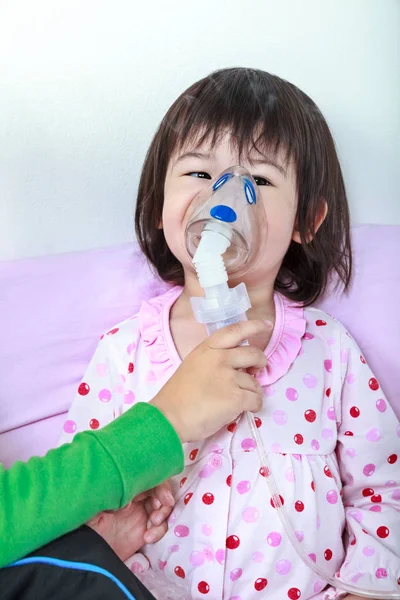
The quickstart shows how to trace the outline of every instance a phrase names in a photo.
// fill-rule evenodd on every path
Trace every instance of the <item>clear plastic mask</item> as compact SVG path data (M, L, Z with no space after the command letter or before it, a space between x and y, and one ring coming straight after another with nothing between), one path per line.
M258 254L261 247L261 242L265 243L267 232L266 218L256 183L250 173L244 168L240 166L232 166L224 171L195 197L188 209L186 216L185 238L186 250L192 260L199 244L203 230L212 222L218 222L221 226L221 231L229 227L228 236L232 242L223 256L226 269L229 274L241 275L257 262Z

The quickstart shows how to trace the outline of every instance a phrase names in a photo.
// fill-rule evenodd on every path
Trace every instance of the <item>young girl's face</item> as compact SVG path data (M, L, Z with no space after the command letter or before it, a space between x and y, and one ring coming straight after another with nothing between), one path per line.
M254 150L248 155L243 155L240 162L253 176L258 186L260 200L264 209L269 230L261 238L261 246L257 263L250 267L242 280L249 286L257 287L265 285L273 285L286 252L292 239L296 238L295 225L297 206L297 196L294 163L285 164L284 155L279 153L271 158ZM231 166L239 164L238 153L227 134L213 147L207 142L200 146L187 146L171 157L167 171L164 188L164 199L162 225L168 246L177 259L182 263L186 275L194 270L185 248L185 215L189 206L197 194L223 171Z

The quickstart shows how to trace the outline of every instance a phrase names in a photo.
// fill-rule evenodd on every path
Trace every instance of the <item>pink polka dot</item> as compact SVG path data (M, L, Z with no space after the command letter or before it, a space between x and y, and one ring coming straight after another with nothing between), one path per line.
M378 568L375 573L377 579L382 579L387 578L387 572L385 568Z
M316 562L316 554L314 553L309 553L308 556L315 564Z
M351 457L353 458L353 457L357 456L357 453L355 449L353 448L347 448L346 450L346 454Z
M127 347L127 352L129 355L133 353L134 349L136 348L136 344L134 343L130 343Z
M346 378L347 383L349 384L353 384L356 380L356 378L354 374L353 373L349 373Z
M328 345L332 346L333 345L337 342L336 341L333 337L329 337L327 340Z
M326 440L332 440L333 438L333 430L329 428L326 428L322 430L322 437Z
M276 389L271 385L267 386L266 385L265 392L266 396L268 397L272 397L276 393Z
M259 563L263 561L264 559L264 554L258 551L252 554L252 560L257 563Z
M133 404L134 400L135 400L135 396L132 390L126 390L124 393L124 404Z
M352 583L356 583L360 578L361 576L362 578L363 573L356 573L351 579Z
M175 523L177 516L176 518L176 513L173 511L170 515L168 519L168 524L170 525L174 523Z
M286 575L290 572L291 568L291 563L290 561L285 559L280 559L276 564L276 572L281 575Z
M316 451L319 450L320 446L319 442L317 442L319 441L314 439L311 441L311 445L312 449Z
M296 401L298 398L298 393L296 389L294 388L287 388L286 391L286 398L291 401Z
M71 434L75 432L77 428L77 424L72 420L66 420L63 427L64 432L69 433Z
M285 425L287 422L287 414L285 411L281 410L275 410L273 413L273 419L276 424L281 425Z
M146 375L146 379L147 383L152 384L154 384L156 381L156 377L153 371L149 371Z
M143 566L140 562L136 561L134 561L130 567L130 570L136 575L141 573L144 571L144 567ZM162 571L166 564L162 567L162 561L159 561L159 566ZM161 566L160 564L161 562Z
M272 547L276 547L280 545L282 538L281 534L278 532L273 532L269 533L269 534L266 539L267 539L267 543Z
M315 582L313 588L314 593L318 593L322 591L322 590L326 585L326 583L320 580L319 580Z
M200 566L205 563L205 558L203 552L197 551L192 551L190 557L190 564L193 566Z
M288 468L285 474L285 476L286 480L290 482L294 482L295 480L295 476L292 468Z
M338 500L338 495L336 491L337 490L329 490L326 495L326 500L327 498L328 503L332 504L336 504Z
M394 500L400 501L400 488L395 490L394 490L391 495L391 498Z
M393 487L397 485L395 481L393 480L389 480L385 482L385 487Z
M295 530L295 535L298 541L301 542L303 541L304 537L304 532L302 531L297 530L296 532Z
M375 428L373 428L369 430L366 435L367 440L371 442L376 442L380 440L382 436L381 437L381 432L377 429Z
M251 486L250 481L245 480L241 480L237 485L236 488L239 494L244 494L250 491Z
M234 568L230 573L230 577L231 581L237 581L242 575L242 569L240 568Z
M209 461L209 463L213 470L218 470L221 468L222 464L222 459L218 454L214 454Z
M256 448L256 444L253 438L246 438L242 440L241 445L242 449L246 452L252 451Z
M273 443L271 446L271 451L277 453L281 453L281 451L282 449L280 444L278 443Z
M292 455L294 459L299 461L300 463L302 460L302 456L303 455L299 454L296 453Z
M223 549L218 549L215 554L215 557L218 563L222 565L224 564L225 560L225 550Z
M331 373L332 371L332 360L328 359L326 360L324 360L324 367L327 372Z
M203 466L199 473L199 477L202 478L206 478L208 477L215 472L215 469L211 465L207 463L207 464Z
M380 505L376 504L375 504L368 509L372 512L381 512L381 510L382 510Z
M365 465L363 469L363 474L368 477L373 475L375 471L375 467L376 468L374 464L368 463L370 464Z
M387 404L385 400L383 399L378 399L376 402L376 407L379 412L385 412L387 408Z
M375 553L375 549L371 546L365 546L362 551L365 556L370 557L374 555Z
M242 514L242 516L243 520L247 523L253 523L257 521L259 517L260 514L258 509L254 507L249 507L245 508Z
M349 512L349 516L356 520L359 523L363 522L362 521L363 516L362 511L354 509L356 510L352 510Z
M168 547L168 552L170 553L174 553L179 551L180 546L178 544L174 544L174 545Z
M329 407L327 411L327 415L329 419L334 421L336 417L335 415L335 411L334 407Z
M310 340L314 338L314 335L308 332L305 332L304 336L303 337L304 340Z
M186 537L189 535L190 531L189 527L188 527L184 525L178 525L174 528L174 532L175 536L181 538Z
M104 377L108 372L108 364L106 363L98 363L96 366L96 370L97 374L101 377Z
M303 377L303 382L306 387L310 389L312 389L316 387L318 382L316 377L313 375L309 373Z
M214 555L213 551L211 547L205 547L203 551L203 555L205 556L206 560L210 562L213 561L214 557Z
M213 528L212 530L212 525L208 524L203 524L201 530L203 534L203 535L208 536L212 535Z

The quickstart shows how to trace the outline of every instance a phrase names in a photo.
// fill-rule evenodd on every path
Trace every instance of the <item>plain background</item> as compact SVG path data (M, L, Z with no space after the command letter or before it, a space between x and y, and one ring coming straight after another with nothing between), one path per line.
M400 129L400 0L214 0L168 0L106 0L2 0L0 4L0 259L8 259L49 254L109 245L133 239L133 209L140 170L150 141L167 108L186 87L214 69L231 66L248 66L268 70L293 82L314 98L326 117L335 137L344 172L354 223L400 224L399 179Z

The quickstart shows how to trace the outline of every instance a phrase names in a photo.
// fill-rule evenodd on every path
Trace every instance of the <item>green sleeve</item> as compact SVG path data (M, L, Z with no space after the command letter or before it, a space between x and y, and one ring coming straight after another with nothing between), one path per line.
M79 433L73 442L49 451L44 457L33 457L25 463L19 461L6 471L0 464L0 568L83 524L100 511L122 507L139 493L153 487L183 469L183 454L181 442L172 426L157 408L145 403L139 403L102 430Z

